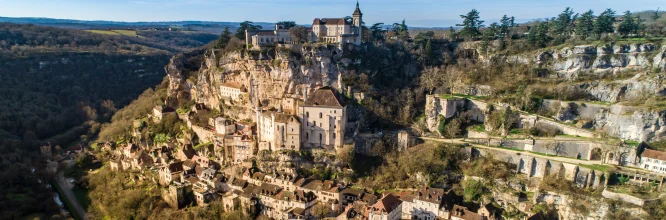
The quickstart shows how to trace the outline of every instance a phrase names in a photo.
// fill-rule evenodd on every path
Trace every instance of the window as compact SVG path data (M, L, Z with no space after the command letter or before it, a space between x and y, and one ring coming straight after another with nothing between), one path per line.
M333 132L332 138L335 139L336 138L336 134L334 133Z
M306 117L309 117L309 112L306 112Z

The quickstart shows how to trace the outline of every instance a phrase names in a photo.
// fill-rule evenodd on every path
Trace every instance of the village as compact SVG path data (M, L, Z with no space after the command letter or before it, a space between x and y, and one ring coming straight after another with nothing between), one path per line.
M611 178L621 178L632 184L653 186L661 190L666 175L666 152L648 149L640 144L631 144L624 138L615 145L601 143L598 139L611 139L599 132L573 125L558 122L543 116L518 111L511 113L511 107L485 101L479 96L463 96L452 94L426 94L425 118L428 134L418 133L409 128L397 130L363 129L357 105L351 103L363 101L365 94L341 85L340 80L329 84L313 83L290 85L277 97L267 97L265 89L267 83L257 85L256 79L234 81L222 76L213 94L199 94L190 87L186 93L191 97L214 96L214 105L193 98L185 105L180 97L170 97L154 107L151 113L135 120L129 131L131 136L122 141L99 143L100 149L111 156L102 169L138 173L139 181L151 182L162 188L162 197L172 208L183 209L193 206L205 207L212 203L221 201L226 211L254 212L259 217L271 219L368 219L375 220L414 219L479 220L502 219L502 211L514 206L525 215L517 219L547 219L542 211L533 211L534 204L565 205L564 196L555 192L540 190L531 180L541 181L554 176L572 182L579 188L603 191L603 196L642 206L652 200L609 191ZM377 157L376 143L389 138L399 153L424 143L444 143L461 146L465 161L485 157L510 165L514 173L521 174L529 183L504 183L512 188L510 192L495 193L495 203L475 204L465 200L450 187L439 188L426 186L408 189L367 189L350 182L331 178L327 180L305 177L299 169L305 164L318 164L341 173L354 171L337 163L335 156L348 153ZM307 41L327 45L360 45L362 40L362 15L358 2L349 22L346 18L316 18L308 34ZM246 50L257 50L263 47L295 44L298 37L276 24L275 30L260 30L246 31ZM472 122L487 127L467 130L464 138L444 138L438 127L445 121L454 119L465 114ZM516 116L514 120L500 126L503 135L491 134L488 129L489 119L496 112L508 112ZM534 135L510 134L511 127L523 129L555 129L567 137L543 138ZM175 126L176 135L154 134L146 135L149 126ZM66 157L73 158L80 154L88 154L82 146L66 149ZM576 110L611 111L604 106L582 105ZM53 158L53 146L45 145L40 148L44 157ZM483 180L480 176L462 175L464 179ZM49 160L49 165L55 174L58 166ZM553 100L557 107L571 105ZM626 115L630 110L622 110L616 115ZM609 173L608 167L620 168ZM232 114L235 108L241 109Z

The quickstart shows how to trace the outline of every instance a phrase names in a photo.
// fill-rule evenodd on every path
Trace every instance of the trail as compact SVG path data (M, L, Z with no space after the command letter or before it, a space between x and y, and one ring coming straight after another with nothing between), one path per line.
M57 176L56 179L57 183L61 189L64 199L69 201L69 202L65 204L70 205L73 207L68 207L73 214L79 217L75 219L85 219L86 214L85 210L77 199L72 190L72 184L68 182L64 176L64 172L60 171Z

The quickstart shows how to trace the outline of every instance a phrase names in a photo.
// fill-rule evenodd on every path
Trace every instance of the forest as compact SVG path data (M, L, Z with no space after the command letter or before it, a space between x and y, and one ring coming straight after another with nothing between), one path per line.
M43 161L39 161L38 146L48 143L61 150L74 145L83 144L95 139L104 122L108 122L118 109L123 108L146 90L152 91L164 79L164 67L174 53L202 46L218 37L210 34L182 33L166 34L155 32L145 32L146 37L138 38L97 34L77 30L5 23L0 24L0 92L4 96L0 101L0 165L0 186L4 189L0 199L2 216L12 219L33 214L50 216L58 212L59 208L53 201L51 191L37 181L48 182L52 177L42 171ZM33 167L36 172L31 175Z

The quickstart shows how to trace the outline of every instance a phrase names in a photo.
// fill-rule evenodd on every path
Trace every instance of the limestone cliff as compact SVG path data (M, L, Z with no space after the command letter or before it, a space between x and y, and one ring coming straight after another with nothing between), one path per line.
M254 52L246 53L237 52L223 53L209 50L203 53L199 68L190 74L183 74L184 57L175 57L167 68L169 74L170 86L169 92L170 96L180 95L178 91L189 94L196 102L201 103L212 109L231 108L228 101L221 97L220 84L227 82L236 82L247 88L248 94L233 103L234 107L245 108L230 114L242 118L250 118L248 109L258 100L261 105L265 107L279 108L284 98L294 98L301 99L318 87L329 86L339 90L342 86L339 77L349 61L342 58L342 51L338 48L324 47L293 46L295 47L280 47L273 51Z

